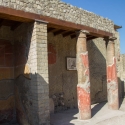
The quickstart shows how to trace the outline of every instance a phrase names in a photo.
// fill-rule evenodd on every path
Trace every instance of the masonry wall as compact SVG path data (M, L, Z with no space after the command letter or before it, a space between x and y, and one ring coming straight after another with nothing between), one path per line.
M8 122L14 123L13 122L17 121L16 120L15 103L14 86L14 52L13 37L13 33L10 29L9 27L2 26L0 29L0 124Z
M69 35L69 37L62 38L64 37L61 35L54 36L53 33L49 33L48 36L48 46L49 72L49 86L50 98L52 98L54 99L55 107L55 112L61 110L65 110L71 108L76 108L77 106L77 89L76 91L77 83L77 72L76 70L72 71L67 70L67 60L66 62L67 57L71 57L75 58L76 56L76 39L71 39Z
M120 76L121 84L121 88L122 94L121 94L124 99L125 93L125 54L121 54L120 57Z
M99 38L88 42L89 57L90 69L90 73L91 91L91 97L92 103L100 102L108 100L107 99L107 81L106 62L106 45L104 40L102 39L104 38ZM123 97L124 95L124 81L121 76L125 73L121 72L123 71L123 57L124 59L123 55L120 59L120 37L118 31L114 31L114 35L117 39L114 41L115 47L115 53L117 64L117 75L119 87L119 98Z
M114 35L117 39L115 41L115 54L116 58L117 70L117 75L119 86L119 98L122 98L124 95L124 83L122 79L121 78L122 72L121 68L123 68L121 66L122 62L122 58L119 56L121 56L120 53L120 35L118 31L114 31Z
M14 84L14 57L13 40L13 32L8 27L2 26L0 29L0 124L8 122L15 122L16 119L15 114L15 107Z
M31 121L33 118L31 112L33 108L32 103L32 99L30 97L30 90L31 82L30 71L30 67L28 62L28 58L30 46L31 39L32 33L32 29L30 29L30 25L32 24L22 24L21 26L17 28L14 32L15 35L14 40L15 60L15 64L14 62L15 67L14 71L15 79L15 95L16 113L17 121L22 125L26 124L28 125Z
M38 124L43 125L48 125L49 123L49 97L48 74L48 67L47 40L47 25L43 23L39 22L34 22L36 23L24 23L18 27L15 31L11 31L9 27L4 27L3 25L0 29L0 124L3 123L14 123L18 122L21 125L36 125Z
M19 27L16 29L14 33L16 34L14 39L15 51L15 93L16 97L15 99L16 105L17 121L22 125L26 125L49 124L49 98L48 77L48 72L47 51L47 38L46 31L47 33L47 28L46 24L35 22L36 23L23 24Z
M75 57L76 59L76 45L77 39L72 39L69 37L64 38L62 35L59 35L55 36L51 33L49 33L48 36L48 41L49 69L49 73L50 93L50 98L52 98L54 99L55 107L55 111L63 110L71 108L77 107L77 91L76 89L78 81L77 80L77 71L68 71L66 67L67 65L66 58L69 57ZM88 49L89 53L90 76L91 88L91 99L92 103L95 103L105 101L107 100L107 94L106 69L106 48L105 41L101 38L99 38L92 41L88 41L87 44ZM63 103L60 102L61 99Z
M101 38L97 38L99 39L95 39L91 41L88 41L87 48L88 46L89 62L90 75L90 79L91 87L90 85L91 91L91 99L92 103L102 102L107 100L107 80L106 63L106 46L105 41Z
M124 80L125 80L125 54L122 54L121 57L121 68L120 66L121 70L121 79Z

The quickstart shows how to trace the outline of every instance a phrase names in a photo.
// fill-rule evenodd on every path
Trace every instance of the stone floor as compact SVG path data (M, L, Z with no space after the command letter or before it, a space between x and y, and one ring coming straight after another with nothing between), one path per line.
M125 125L125 99L121 101L120 105L120 109L118 110L109 110L106 102L101 103L99 104L95 104L91 106L92 108L92 118L90 120L86 120L82 121L83 120L78 120L78 110L76 109L69 110L61 112L54 114L51 115L51 125Z

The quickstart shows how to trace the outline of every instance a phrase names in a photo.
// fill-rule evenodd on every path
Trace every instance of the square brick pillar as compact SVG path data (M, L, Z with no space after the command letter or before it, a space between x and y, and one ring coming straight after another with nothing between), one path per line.
M34 125L48 125L50 124L50 120L49 103L49 90L48 73L48 60L47 43L47 23L42 22L38 21L35 21L34 23L32 35L30 47L29 58L30 58L31 76L31 84L32 90L31 88L32 93L32 97L31 97L33 101L33 113L34 123L31 124Z

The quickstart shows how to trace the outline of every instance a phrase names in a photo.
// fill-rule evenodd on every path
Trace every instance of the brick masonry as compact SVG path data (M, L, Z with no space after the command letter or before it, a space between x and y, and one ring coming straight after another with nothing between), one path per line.
M49 95L48 72L48 63L47 40L47 25L44 23L40 22L36 22L34 23L25 23L20 26L14 31L12 32L9 27L6 27L2 26L0 30L0 43L0 48L1 46L0 53L1 51L0 60L0 73L1 71L0 80L0 86L1 84L0 93L0 123L13 122L17 122L24 125L37 125L35 124L44 125L48 125L49 123Z
M16 100L17 118L19 123L22 124L27 124L34 125L38 124L41 125L45 124L49 124L49 94L48 73L48 64L47 43L47 25L43 23L39 22L35 22L34 24L24 24L19 27L15 32L17 34L15 38L15 46L19 47L15 50L15 54L17 55L15 59L17 69L14 73L19 72L21 73L20 69L23 70L20 68L26 69L27 66L27 71L23 73L25 74L18 76L15 81L16 85Z

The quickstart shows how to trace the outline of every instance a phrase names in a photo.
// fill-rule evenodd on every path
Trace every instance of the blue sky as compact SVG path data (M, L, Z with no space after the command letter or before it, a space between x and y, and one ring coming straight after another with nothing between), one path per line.
M64 2L69 3L73 5L84 9L95 13L101 16L106 17L112 20L113 20L113 21L116 25L123 26L121 27L123 28L118 30L120 34L120 46L122 55L124 52L125 54L125 0L61 0Z

